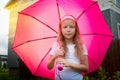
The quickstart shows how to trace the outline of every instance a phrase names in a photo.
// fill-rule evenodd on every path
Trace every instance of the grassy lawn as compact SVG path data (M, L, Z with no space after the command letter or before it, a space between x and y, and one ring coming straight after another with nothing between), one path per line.
M14 75L9 75L9 71L8 73L9 70L8 69L0 68L0 80L18 80L18 77Z
M0 73L0 79L3 80L18 80L18 77L16 76L10 75L7 73Z
M9 74L9 69L5 68L7 69L3 68L0 68L0 80L20 80L19 77L20 76ZM48 80L48 79L41 78L35 77L30 77L29 80ZM29 79L20 79L23 80L27 80Z

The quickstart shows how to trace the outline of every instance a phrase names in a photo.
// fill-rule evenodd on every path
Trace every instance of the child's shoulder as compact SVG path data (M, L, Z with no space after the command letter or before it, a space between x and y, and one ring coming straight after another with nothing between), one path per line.
M53 46L59 47L59 44L56 40L54 43L53 41Z
M59 45L59 44L56 40L55 42L54 40L53 45Z

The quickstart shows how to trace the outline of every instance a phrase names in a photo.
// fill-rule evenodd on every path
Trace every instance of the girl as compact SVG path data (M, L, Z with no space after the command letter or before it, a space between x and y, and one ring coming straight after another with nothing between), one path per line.
M76 19L72 16L66 16L62 18L59 27L57 42L54 43L50 52L51 55L48 62L48 69L50 70L54 67L54 63L56 63L55 80L82 80L83 78L82 74L80 73L83 72L87 72L88 70L88 59L87 54L88 54L86 49L84 45L82 43L80 38L80 34ZM59 66L63 66L63 70L62 71L62 67L61 68L61 70L59 70Z

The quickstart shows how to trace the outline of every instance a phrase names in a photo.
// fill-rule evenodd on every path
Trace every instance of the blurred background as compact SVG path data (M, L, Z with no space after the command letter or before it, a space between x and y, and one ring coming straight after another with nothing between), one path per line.
M27 68L12 49L11 47L13 42L16 29L17 20L18 14L18 12L22 11L22 10L36 2L38 0L0 0L0 79L3 78L2 80L9 80L3 76L2 72L7 72L8 76L10 75L8 74L12 74L12 76L18 76L16 77L18 78L14 77L14 80L18 80L16 79L23 80L28 80L32 78L33 80L38 79L38 78L37 78L31 74ZM112 42L108 51L107 50L107 55L106 55L102 65L101 65L104 70L108 73L107 74L103 74L107 76L107 78L115 74L113 73L119 71L120 72L120 63L119 65L120 57L120 0L95 0L93 1L98 1L100 8L106 21L114 36L114 38ZM92 74L94 74L98 75L96 72ZM120 74L119 72L118 75L120 78ZM41 80L44 78L39 78ZM92 76L90 75L89 75L87 76ZM13 78L10 79L13 80Z

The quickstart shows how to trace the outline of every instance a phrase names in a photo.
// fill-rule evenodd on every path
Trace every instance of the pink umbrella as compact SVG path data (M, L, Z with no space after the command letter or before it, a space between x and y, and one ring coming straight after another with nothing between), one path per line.
M77 20L83 40L88 50L89 67L89 71L88 73L98 70L103 60L107 50L112 40L113 36L106 23L104 19L97 3L91 0L39 0L39 1L20 12L19 11L17 27L13 45L13 49L17 54L23 61L32 73L34 75L49 78L53 79L54 77L54 69L50 71L50 70L47 69L47 63L49 56L49 52L53 43L56 39L57 34L57 30L59 23L60 20L62 16L69 14L69 15L73 15Z

